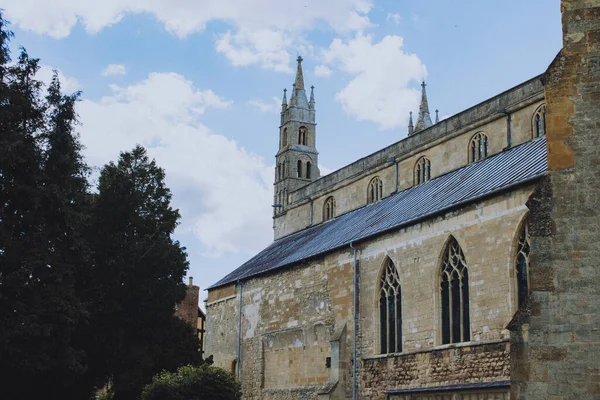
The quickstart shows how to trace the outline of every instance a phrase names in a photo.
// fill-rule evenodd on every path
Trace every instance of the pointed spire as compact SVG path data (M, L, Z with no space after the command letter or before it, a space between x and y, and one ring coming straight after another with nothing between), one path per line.
M436 108L435 113L436 113L435 124L439 123L439 110L437 109Z
M296 84L295 83L291 86L293 87L292 90L289 103L289 107L292 107L296 105L296 92L295 88Z
M415 131L419 131L427 128L433 125L430 115L425 87L426 85L424 80L421 85L422 89L421 103L419 107L419 115L415 127Z
M408 130L408 134L409 136L413 134L414 128L413 123L412 112L413 111L409 112L409 119Z
M314 86L315 85L311 86L311 91L309 105L309 109L314 109L315 102L314 95Z
M301 64L303 60L301 56L298 56L297 60L298 64L297 67L297 71L295 81L295 89L298 90L304 90L304 84L302 66Z
M286 95L287 89L284 88L283 91L284 92L282 102L282 106L287 106L287 99Z

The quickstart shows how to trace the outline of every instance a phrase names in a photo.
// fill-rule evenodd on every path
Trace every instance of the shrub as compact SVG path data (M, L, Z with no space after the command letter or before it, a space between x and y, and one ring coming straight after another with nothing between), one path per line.
M234 374L223 369L204 364L200 366L194 366L188 365L180 367L176 372L163 372L154 377L153 382L145 387L142 393L142 400L237 400L241 399L241 387Z

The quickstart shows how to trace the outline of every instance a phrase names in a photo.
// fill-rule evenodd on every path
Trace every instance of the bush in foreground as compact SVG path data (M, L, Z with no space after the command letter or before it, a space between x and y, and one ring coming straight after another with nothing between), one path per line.
M220 368L211 366L205 364L200 366L193 366L189 365L181 367L174 373L168 372L163 372L154 377L153 382L145 387L142 394L142 400L237 400L241 399L241 387L234 374Z

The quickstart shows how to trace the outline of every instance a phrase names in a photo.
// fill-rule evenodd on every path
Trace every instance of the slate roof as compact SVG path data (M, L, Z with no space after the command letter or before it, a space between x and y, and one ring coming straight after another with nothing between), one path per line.
M413 224L419 221L473 202L483 198L539 178L547 172L546 138L541 138L521 145L443 175L417 186L412 187L374 203L339 216L331 220L295 233L277 240L238 268L208 288L212 289L239 280L243 280L324 254L379 234Z

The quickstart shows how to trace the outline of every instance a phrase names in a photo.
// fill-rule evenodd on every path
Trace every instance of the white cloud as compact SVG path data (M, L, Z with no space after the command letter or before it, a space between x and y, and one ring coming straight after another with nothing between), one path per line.
M274 96L271 99L271 103L267 103L260 100L251 100L246 103L258 109L263 112L275 113L279 113L281 110L281 100Z
M315 67L315 71L314 72L317 77L329 77L332 73L333 72L328 66L324 65L319 65Z
M76 24L81 23L89 33L95 33L120 21L126 14L147 13L152 15L163 24L168 31L180 38L204 30L209 21L220 21L228 23L233 29L233 33L225 33L217 39L216 48L236 65L257 64L265 68L281 71L288 71L290 58L304 43L302 34L323 23L337 32L344 33L362 30L372 25L367 15L372 7L372 0L305 0L301 2L291 2L267 0L181 0L177 1L161 0L140 1L136 0L75 1L71 0L20 0L4 6L7 18L23 29L60 38L68 36Z
M110 64L102 71L102 75L104 76L125 75L126 73L126 69L124 65L120 64Z
M388 13L387 17L386 18L386 22L390 23L398 24L401 22L401 18L400 14L394 13Z
M323 165L319 164L319 170L321 177L322 177L331 173L338 169L335 169L329 168Z
M81 139L86 148L84 153L90 165L101 165L111 160L116 160L120 151L130 150L137 142L147 147L150 155L166 170L167 183L173 192L173 204L182 212L182 225L178 228L179 232L192 232L197 238L205 255L215 256L231 252L252 253L259 250L271 241L272 166L266 165L262 159L248 152L234 141L213 132L202 124L199 117L209 108L223 108L232 104L209 90L198 90L190 81L175 73L152 73L144 81L125 87L111 86L113 93L97 101L86 99L77 104L82 125L80 129Z
M58 70L58 75L61 86L61 92L69 94L81 90L82 86L77 79L70 77L66 77L60 70L51 67L47 65L42 64L39 69L36 75L36 78L44 83L47 87L51 82L54 74L54 70Z
M344 42L340 39L334 39L323 55L325 62L352 76L348 85L336 94L336 98L342 105L345 111L359 120L371 121L377 124L381 129L388 129L400 126L407 122L409 111L414 110L418 103L420 91L410 85L418 82L426 76L426 67L416 55L406 53L402 50L403 38L399 36L386 36L379 42L373 43L373 36L358 33L354 39Z

